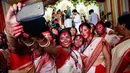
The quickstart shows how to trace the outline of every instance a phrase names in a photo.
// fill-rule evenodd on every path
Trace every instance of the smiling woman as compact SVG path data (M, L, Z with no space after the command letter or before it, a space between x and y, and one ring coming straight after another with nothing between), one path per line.
M70 33L68 29L64 29L60 32L59 37L60 35L59 39L60 43L61 46L57 48L59 52L58 53L57 57L56 58L56 64L58 71L58 73L83 73L86 67L87 66L83 66L86 64L87 57L83 55L75 50L73 50L71 44L72 46L72 38Z

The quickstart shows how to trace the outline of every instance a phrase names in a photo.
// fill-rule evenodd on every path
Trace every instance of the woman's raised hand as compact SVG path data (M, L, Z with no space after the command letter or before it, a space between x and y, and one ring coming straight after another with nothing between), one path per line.
M20 11L23 6L25 6L25 4L21 4L20 1L18 4L14 4L11 6L10 7L8 11L6 17L6 21L5 19L6 23L6 29L5 27L6 34L10 35L12 37L16 38L20 35L21 35L23 31L23 27L24 26L20 25L20 23L16 21L16 15L18 11Z

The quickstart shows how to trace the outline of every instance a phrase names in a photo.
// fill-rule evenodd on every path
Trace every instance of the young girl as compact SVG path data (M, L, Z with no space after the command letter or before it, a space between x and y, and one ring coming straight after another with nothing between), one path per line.
M84 43L84 38L80 35L76 35L73 41L74 41L73 45L73 49L79 51L80 53L81 47Z
M72 42L75 37L77 33L77 30L74 26L70 28L70 32L72 37Z

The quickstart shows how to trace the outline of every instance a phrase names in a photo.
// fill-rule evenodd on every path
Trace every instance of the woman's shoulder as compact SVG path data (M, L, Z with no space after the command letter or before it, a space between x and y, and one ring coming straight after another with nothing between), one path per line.
M102 39L104 38L96 35L92 38L95 39Z

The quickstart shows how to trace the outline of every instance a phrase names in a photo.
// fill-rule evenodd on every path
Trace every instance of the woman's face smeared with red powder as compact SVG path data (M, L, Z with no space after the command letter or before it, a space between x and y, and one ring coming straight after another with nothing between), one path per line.
M96 32L100 35L104 34L105 32L105 27L100 23L96 25Z
M86 27L88 26L82 25L80 28L80 32L82 36L86 39L90 36L91 32L89 28Z
M83 37L79 36L77 36L74 41L74 46L77 48L81 47L83 44Z
M70 47L72 42L72 39L69 33L65 31L61 33L60 38L60 42L61 46L62 46L66 48Z

